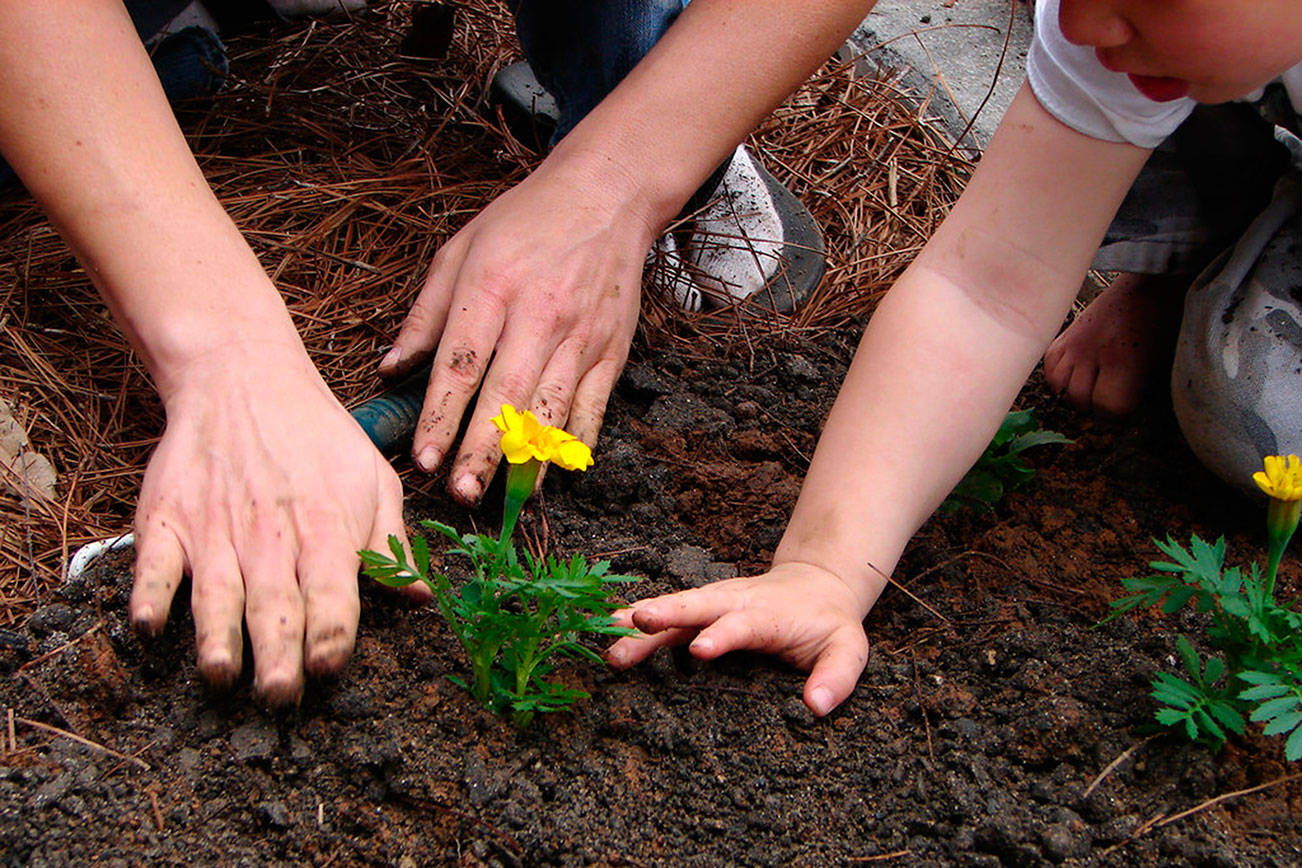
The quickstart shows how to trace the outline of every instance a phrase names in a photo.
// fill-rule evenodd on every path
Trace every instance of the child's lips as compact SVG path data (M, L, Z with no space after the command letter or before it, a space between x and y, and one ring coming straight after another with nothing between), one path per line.
M1157 102L1166 102L1181 98L1189 93L1189 83L1182 79L1167 77L1142 75L1126 72L1103 48L1095 48L1095 54L1100 64L1110 71L1126 74L1134 87L1147 98Z
M1134 87L1147 98L1156 102L1165 102L1179 99L1187 95L1189 91L1189 85L1186 81L1176 78L1148 76L1133 74L1128 74L1129 79Z

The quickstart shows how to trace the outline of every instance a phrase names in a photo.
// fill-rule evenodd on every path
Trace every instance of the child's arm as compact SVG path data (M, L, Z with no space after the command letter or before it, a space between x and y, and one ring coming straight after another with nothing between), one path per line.
M733 580L637 603L622 618L650 636L623 638L607 654L615 666L633 665L662 645L691 640L692 653L707 660L733 649L765 650L811 671L804 698L815 714L825 714L850 694L866 660L867 643L861 622L887 583L869 564L889 574L908 540L977 459L1066 314L1107 224L1149 152L1083 137L1049 116L1025 86L1013 103L956 208L873 314L823 433L791 521L766 576Z
M408 360L437 347L433 373L413 452L427 471L446 457L473 398L474 410L449 478L452 494L467 503L478 500L498 461L497 432L488 421L504 403L534 408L548 424L564 426L589 443L595 442L611 389L622 370L637 320L643 267L650 244L709 175L764 116L832 55L872 6L871 0L694 0L622 83L568 134L529 177L489 205L437 253L420 295L395 342L395 352ZM388 359L381 370L391 374L396 366Z
M73 250L148 368L166 409L166 430L149 463L136 511L137 555L131 621L149 632L161 630L184 571L193 577L191 594L200 671L211 681L228 684L241 672L244 623L253 648L256 688L271 701L293 701L301 690L304 669L321 672L340 668L351 652L358 619L357 549L383 546L388 533L403 535L400 480L326 386L310 361L277 290L209 187L189 151L122 3L109 0L0 0L0 148Z

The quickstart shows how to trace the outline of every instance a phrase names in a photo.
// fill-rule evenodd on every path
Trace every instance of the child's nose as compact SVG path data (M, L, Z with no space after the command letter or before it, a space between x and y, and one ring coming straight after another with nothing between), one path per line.
M1065 38L1074 44L1099 48L1116 47L1124 44L1132 38L1133 32L1128 22L1119 12L1113 0L1060 0L1059 15L1059 26Z

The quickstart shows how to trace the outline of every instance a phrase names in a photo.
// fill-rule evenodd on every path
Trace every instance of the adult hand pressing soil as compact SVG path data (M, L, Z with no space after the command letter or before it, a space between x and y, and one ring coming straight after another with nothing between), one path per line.
M200 671L211 681L228 684L241 671L242 619L247 623L255 657L255 686L270 702L295 702L302 689L304 668L324 673L341 667L351 651L358 618L356 550L382 545L388 534L403 536L400 482L315 372L276 289L208 186L186 145L145 51L121 2L44 2L0 4L0 148L77 255L151 373L167 411L167 430L148 467L136 518L138 555L131 609L133 623L149 633L161 629L184 571L191 574Z
M461 502L476 502L499 459L497 432L487 421L507 402L594 444L611 390L626 358L636 320L640 275L650 243L753 127L833 53L873 6L871 0L822 0L796 5L776 0L741 4L731 0L694 0L624 79L561 140L531 177L487 207L437 254L419 297L380 371L393 375L439 347L412 451L420 467L431 472L446 456L477 387L483 386L450 476L450 490Z

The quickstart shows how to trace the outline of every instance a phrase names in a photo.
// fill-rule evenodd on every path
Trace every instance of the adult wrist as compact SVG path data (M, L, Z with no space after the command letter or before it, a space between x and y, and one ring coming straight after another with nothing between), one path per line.
M560 143L539 169L557 172L571 189L586 192L588 201L608 208L622 220L635 219L645 230L649 244L673 219L700 184L674 168L647 165L647 154L641 149L621 147L618 142L603 142L601 147L586 145L580 134L581 126Z

